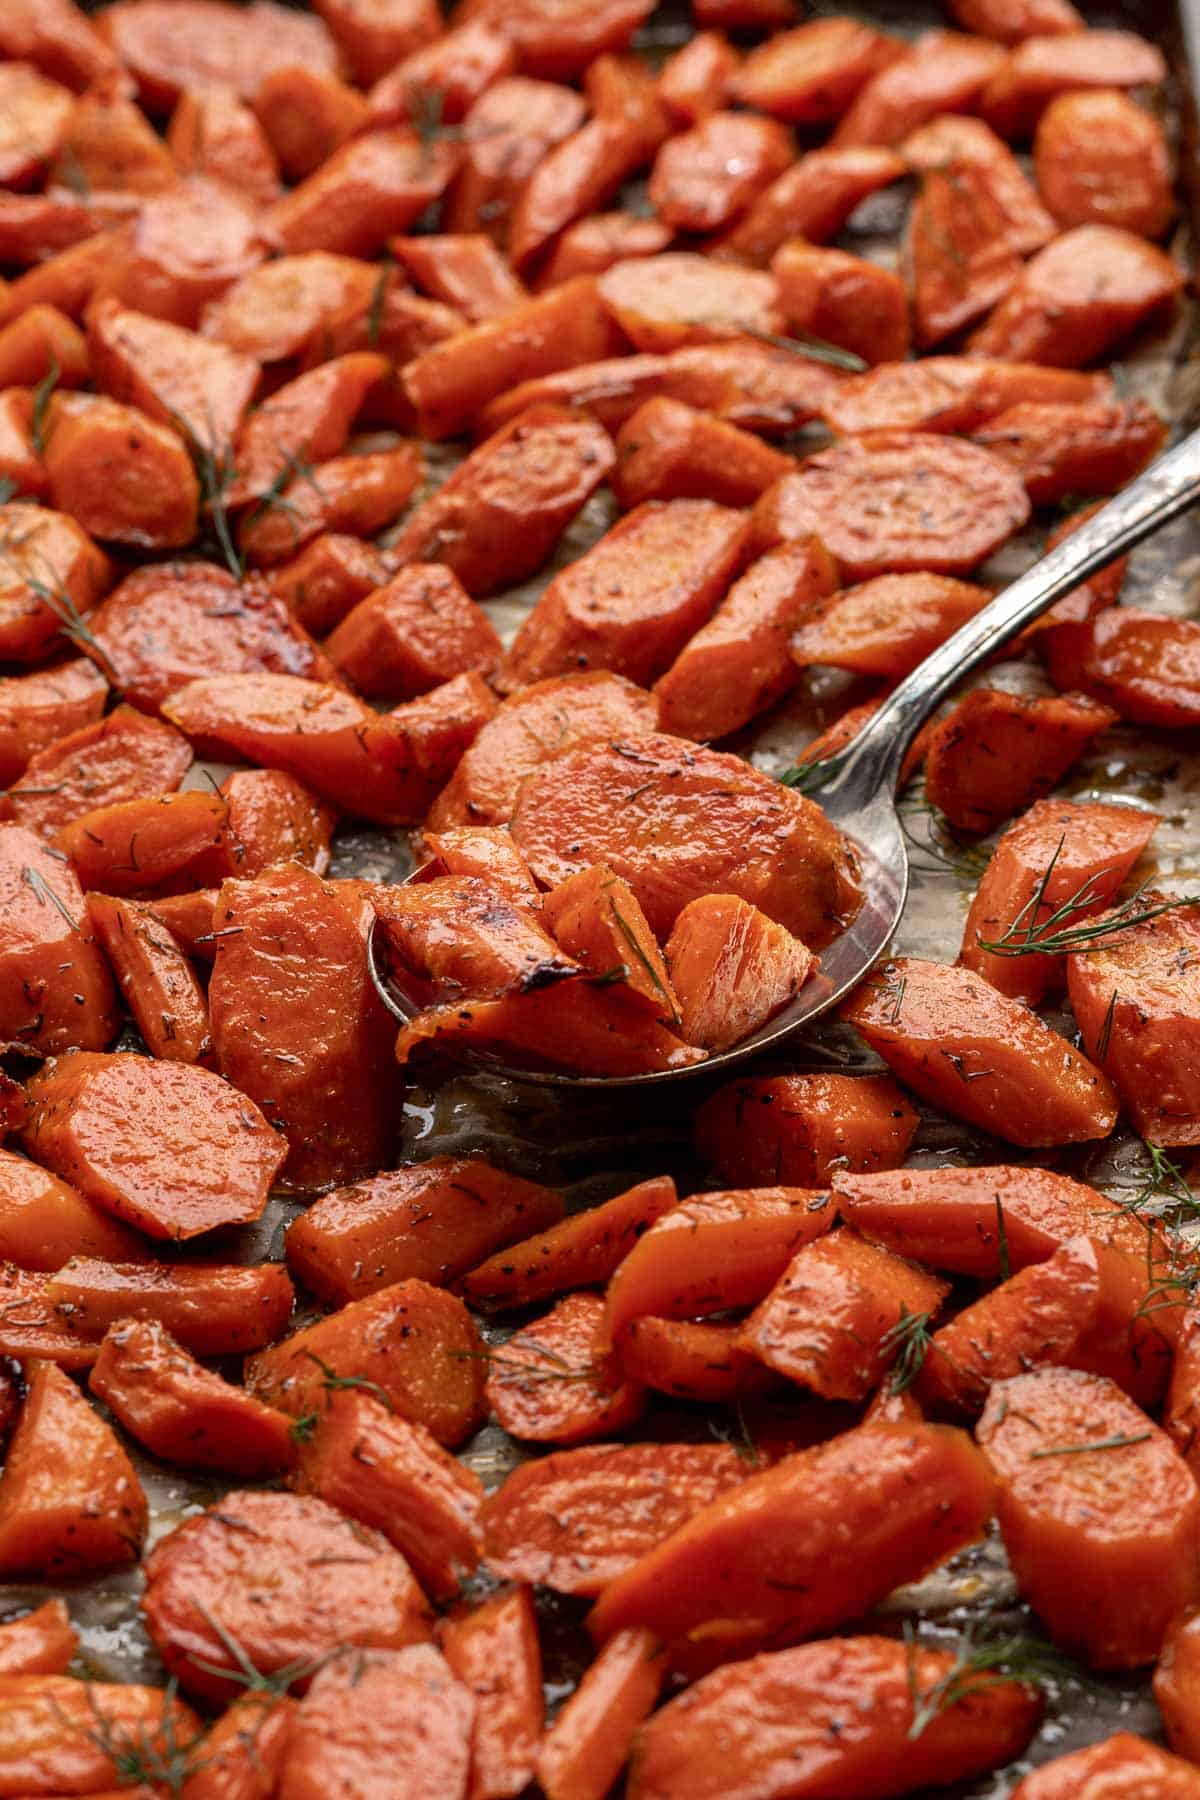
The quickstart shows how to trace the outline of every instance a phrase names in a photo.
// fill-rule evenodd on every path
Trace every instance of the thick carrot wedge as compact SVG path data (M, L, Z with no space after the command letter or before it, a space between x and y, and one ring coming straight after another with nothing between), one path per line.
M0 1567L7 1576L32 1575L48 1581L79 1578L136 1562L147 1529L148 1507L142 1487L114 1432L87 1403L69 1377L50 1361L30 1364L28 1393L8 1450L0 1487Z
M978 119L950 114L933 120L905 139L900 151L911 169L926 177L940 171L953 177L974 176L965 186L994 218L999 233L1007 244L1021 256L1028 256L1048 243L1056 234L1055 224L1015 155L989 127Z
M655 213L674 231L696 234L719 231L730 224L794 160L790 135L780 124L752 113L716 111L689 129L669 138L658 152L647 188Z
M578 130L587 111L582 96L572 88L519 76L504 76L492 82L471 105L464 124L461 166L442 208L446 229L458 232L487 232L499 246L505 247L513 210L529 178L549 149Z
M312 69L292 67L271 72L260 86L253 105L256 118L278 168L288 180L299 182L314 173L365 125L369 113L365 98L336 76ZM279 198L278 179L273 193L264 204Z
M159 721L148 719L128 706L120 706L104 718L65 735L53 745L32 755L23 776L8 791L13 819L44 837L52 838L60 827L94 808L139 798L151 798L177 789L192 761L190 748L179 733Z
M88 917L86 901L74 873L31 832L18 825L0 824L0 1028L3 1038L47 1055L75 1046L101 1050L112 1040L118 1022L113 984Z
M568 877L547 893L541 907L541 923L562 949L595 976L610 979L616 970L622 992L627 998L636 995L657 1018L677 1031L681 1029L679 1007L663 955L628 884L601 863Z
M10 1151L0 1149L0 1258L23 1269L55 1272L69 1256L80 1255L134 1261L144 1254L139 1239L94 1203L41 1167Z
M652 218L639 218L623 211L592 213L577 220L563 231L537 275L535 285L543 291L581 275L596 275L625 259L656 255L670 247L674 234L662 222Z
M359 1525L316 1497L248 1491L229 1493L209 1511L190 1518L158 1542L144 1562L146 1588L141 1603L147 1629L166 1666L186 1691L219 1706L242 1690L235 1650L265 1675L345 1646L403 1646L429 1638L431 1618L426 1600L402 1556L379 1533Z
M1020 1753L1036 1730L1042 1703L1030 1686L995 1678L964 1682L963 1690L918 1729L918 1709L955 1668L953 1653L866 1636L830 1640L759 1656L706 1676L683 1696L663 1707L640 1733L629 1783L630 1800L797 1800L835 1795L888 1795L967 1780L1002 1765ZM853 1714L857 1729L846 1733L843 1720ZM751 1734L741 1728L750 1714L756 1723Z
M1130 1733L1120 1732L1094 1745L1051 1760L1023 1779L1013 1791L1011 1800L1105 1800L1108 1794L1144 1794L1148 1800L1200 1800L1200 1773L1193 1765Z
M560 1194L497 1169L479 1158L441 1157L375 1176L321 1197L292 1223L286 1236L287 1263L303 1284L327 1304L340 1305L402 1280L416 1278L438 1285L451 1283L492 1253L561 1221L565 1207Z
M1162 237L1176 209L1172 192L1170 153L1160 121L1121 92L1102 90L1067 92L1051 102L1038 123L1034 148L1034 164L1039 190L1051 213L1065 228L1093 222L1112 225L1155 239Z
M200 1720L185 1704L157 1687L47 1675L13 1675L0 1678L0 1778L13 1795L85 1791L112 1800L118 1792L144 1800L152 1790L120 1787L122 1750L144 1743L148 1755L157 1761L177 1750L186 1754L204 1733ZM106 1733L112 1748L104 1747Z
M485 1562L494 1573L568 1593L594 1597L705 1506L744 1481L754 1468L725 1444L632 1444L590 1446L551 1454L517 1467L484 1503Z
M977 38L933 29L919 37L910 55L892 61L869 80L840 119L831 141L836 146L899 144L923 123L942 113L971 113L987 83L1004 67L1006 59L999 47Z
M668 353L684 346L715 343L744 335L781 333L785 324L776 279L765 271L738 268L689 252L668 252L652 258L638 258L616 264L597 279L598 293L617 324L638 351Z
M0 44L6 57L23 58L75 91L82 91L99 78L116 72L117 60L98 28L67 0L53 0L43 7L38 0L15 0L0 24Z
M983 1458L962 1433L940 1427L880 1425L849 1431L814 1449L798 1452L709 1505L607 1587L590 1616L589 1627L599 1643L630 1626L645 1626L664 1642L672 1665L702 1666L761 1646L767 1637L815 1635L864 1612L902 1581L912 1580L982 1533L991 1514L994 1487Z
M954 1273L991 1281L1047 1260L1072 1238L1089 1238L1145 1260L1148 1240L1147 1226L1099 1190L1049 1170L1013 1164L834 1175L833 1200L846 1218L863 1235L903 1256Z
M286 383L254 410L241 426L234 447L236 470L222 497L227 507L241 506L277 492L284 478L301 466L338 456L346 444L355 421L372 391L385 384L391 374L387 359L376 353L360 352L334 358Z
M931 1103L995 1135L1020 1144L1061 1144L1105 1137L1117 1119L1116 1095L1106 1075L1017 1002L997 993L971 971L903 957L886 963L863 983L841 1010L902 1081Z
M547 152L526 182L513 210L508 247L510 261L523 276L536 266L566 227L616 198L623 183L645 162L665 134L666 119L647 71L642 69L637 84L643 92L630 96L631 103L600 109L582 127ZM551 296L563 289L550 289Z
M608 1368L605 1352L605 1304L597 1294L573 1293L560 1300L547 1316L525 1325L489 1355L486 1395L493 1417L510 1436L522 1440L569 1445L616 1433L632 1424L645 1408L645 1392L618 1367Z
M423 1004L474 998L487 998L539 989L579 973L579 966L562 951L528 907L478 876L447 876L379 891L372 897L387 959L400 985Z
M0 780L9 785L22 774L32 756L70 733L100 719L108 687L104 677L86 658L80 657L56 666L25 675L0 678Z
M992 598L990 590L945 576L912 574L881 576L808 607L791 642L791 656L800 666L827 665L895 680L903 677Z
M778 1183L814 1187L827 1182L836 1170L865 1171L895 1167L902 1163L918 1124L918 1116L895 1083L885 1076L850 1076L834 1074L753 1077L725 1083L697 1109L693 1129L697 1150L726 1180L751 1186Z
M152 915L171 935L185 952L195 960L211 962L215 955L214 912L218 897L218 889L210 888L194 890L180 895L161 897L147 904Z
M1011 291L1022 275L1023 263L1017 248L1011 241L1004 209L991 189L985 169L972 162L926 168L910 218L905 253L913 299L914 333L919 348L930 348L974 325Z
M503 314L528 296L490 236L479 233L396 238L390 247L399 264L422 291L457 308L471 324Z
M442 1445L458 1445L481 1421L485 1373L483 1345L462 1301L419 1280L407 1280L384 1289L310 1325L248 1361L247 1384L258 1397L298 1418L320 1415L340 1384L358 1385L385 1402L399 1417L424 1426Z
M677 1204L675 1186L670 1177L660 1177L640 1183L601 1205L575 1215L485 1261L463 1279L463 1290L474 1303L490 1306L525 1306L575 1287L604 1283L648 1228Z
M1129 31L1090 29L1081 33L1034 35L1017 44L989 82L980 98L983 115L1006 137L1029 136L1044 109L1057 94L1077 90L1156 86L1166 78L1166 62L1158 46Z
M52 504L95 537L152 549L179 547L191 541L197 529L199 485L185 446L179 435L136 409L99 396L55 393L48 407L45 464Z
M633 1318L620 1340L616 1357L626 1378L674 1398L709 1403L734 1403L772 1383L772 1377L758 1361L739 1346L737 1325L644 1316Z
M184 891L200 885L225 832L226 808L222 796L205 791L189 790L146 799L123 801L83 813L57 831L54 849L67 857L83 888L134 897Z
M1094 738L1116 721L1113 710L1080 694L1034 698L989 688L976 688L933 728L926 743L926 791L929 799L957 830L985 832L1049 792L1086 752Z
M538 1782L548 1800L601 1800L611 1789L627 1757L635 1731L655 1705L668 1669L655 1635L639 1627L617 1633L599 1653L547 1733L535 1764Z
M193 331L121 305L116 299L97 300L87 308L88 351L95 379L102 391L138 409L154 420L182 431L194 444L215 457L227 452L259 384L261 370L255 359L220 343L208 342Z
M480 876L528 906L537 908L543 898L527 865L504 827L452 827L442 830L424 830L422 839L438 868L448 874Z
M1200 632L1195 621L1123 606L1099 613L1085 622L1056 625L1044 632L1038 645L1055 686L1082 689L1133 722L1159 728L1186 728L1200 719Z
M69 1331L85 1340L102 1338L108 1329L123 1321L150 1320L164 1327L195 1355L211 1357L255 1351L281 1337L290 1316L295 1295L283 1265L267 1262L254 1266L215 1264L118 1263L81 1255L69 1259L46 1284L45 1296Z
M287 1694L251 1689L243 1694L208 1728L203 1751L184 1784L181 1800L228 1800L236 1794L238 1800L270 1800L276 1789L299 1703Z
M771 262L789 332L817 337L841 347L871 365L904 358L909 344L909 299L903 282L896 272L841 250L816 246L794 239L782 246Z
M0 1266L0 1353L24 1364L32 1359L53 1362L66 1371L76 1372L90 1367L98 1355L100 1332L88 1339L67 1329L65 1321L45 1293L51 1277L43 1272L26 1271L9 1262ZM4 1399L7 1420L16 1412L16 1395L13 1389Z
M1178 1318L1178 1330L1170 1379L1162 1416L1163 1427L1195 1475L1198 1466L1197 1441L1200 1434L1200 1314L1182 1290L1169 1286L1164 1288L1163 1296L1170 1310L1163 1313L1158 1322ZM1178 1312L1175 1300L1184 1301Z
M765 267L784 242L800 237L811 243L825 243L835 236L865 198L902 178L906 170L903 161L892 149L865 147L827 148L808 151L761 194L740 221L712 247L717 258Z
M936 1314L948 1291L948 1284L844 1228L798 1250L778 1282L743 1325L738 1343L776 1372L832 1400L866 1400L896 1357L895 1333L907 1317Z
M188 1468L208 1469L247 1480L269 1478L292 1466L296 1450L287 1418L198 1363L157 1322L127 1320L110 1327L89 1376L89 1390L104 1402L129 1434L161 1460Z
M71 1622L65 1601L60 1596L45 1602L34 1610L0 1626L0 1676L27 1675L66 1675L78 1647L78 1636Z
M938 356L884 365L845 380L827 400L822 416L837 435L853 435L878 431L965 432L975 429L1009 407L1024 402L1066 404L1111 398L1114 389L1107 375L1044 367L1031 362L997 360L993 357Z
M395 1415L368 1392L331 1392L309 1435L301 1434L295 1485L385 1536L406 1557L426 1592L437 1601L457 1594L462 1574L475 1570L481 1551L479 1516L484 1491L477 1477L440 1446L424 1427Z
M185 91L172 114L167 132L167 144L180 174L198 174L226 184L253 207L266 206L280 196L280 173L273 149L251 107L231 91L218 89L209 91Z
M190 1064L208 1060L212 1048L206 997L186 955L145 904L93 893L87 901L88 917L116 975L118 987L152 1056Z
M1168 1741L1173 1751L1195 1764L1200 1746L1200 1721L1196 1720L1195 1685L1198 1670L1197 1613L1188 1611L1173 1623L1165 1638L1153 1680L1153 1692L1166 1728Z
M679 1029L685 1040L711 1050L725 1049L762 1028L797 995L816 966L816 959L801 941L749 903L735 895L713 894L695 898L678 913L664 951L679 1009Z
M129 1054L110 1056L81 1052L50 1061L29 1085L31 1109L21 1139L31 1154L98 1204L157 1239L188 1238L221 1225L247 1222L260 1217L285 1148L253 1103L208 1070Z
M795 466L792 459L749 433L664 395L646 401L623 425L616 440L616 466L611 481L620 504L628 510L646 501L702 498L733 506L750 505L776 480Z
M960 960L1002 993L1035 1005L1064 981L1066 964L1063 956L1035 950L1036 941L1057 909L1071 902L1067 924L1074 928L1097 916L1114 899L1160 823L1156 814L1122 806L1049 800L1037 803L1004 834L994 851L972 901L965 926ZM1026 954L1006 955L983 948L983 943L999 943L1008 938L1014 951L1029 942ZM1039 739L1038 753L1044 755L1049 746Z
M313 173L271 207L265 217L268 230L289 254L320 251L355 257L371 257L381 250L392 235L408 230L447 186L457 164L453 147L442 140L426 148L412 129L373 130L341 147Z
M877 73L904 54L899 41L857 19L835 17L812 20L792 30L775 33L747 56L732 85L740 103L799 124L818 125L837 121L865 84ZM801 224L794 235L804 235Z
M244 276L207 308L202 323L202 334L262 363L281 362L301 351L309 339L317 335L350 304L369 305L378 275L369 262L321 251L314 251L268 261Z
M283 600L303 628L321 637L332 631L360 601L387 583L388 570L376 547L344 534L325 533L312 540L296 558L271 571L266 578L270 590Z
M438 1642L452 1671L472 1692L476 1700L471 1750L470 1800L504 1800L523 1791L531 1778L542 1733L543 1705L541 1654L530 1588L517 1586L490 1596L470 1610L452 1614L441 1626Z
M411 698L471 669L486 674L502 656L501 642L485 613L473 603L448 565L420 562L403 569L399 575L353 607L329 639L328 652L334 663L362 694L398 701Z
M73 640L66 629L74 613L86 614L111 582L110 564L78 522L67 514L18 500L0 504L0 649L7 661L36 662L45 659L65 641L83 642L77 628Z
M1038 506L1054 505L1072 495L1114 493L1130 481L1162 450L1168 436L1163 419L1146 400L1117 401L1063 407L1024 403L1000 413L974 434L974 441L1009 463L1019 473L1031 501Z
M270 566L287 560L321 532L345 532L365 538L380 532L400 515L420 483L423 472L423 458L416 444L408 443L373 452L350 453L318 464L310 475L297 472L279 494L266 498L246 512L237 526L238 550L252 566Z
M1008 1555L1021 1588L1054 1641L1095 1669L1131 1669L1155 1660L1171 1618L1200 1597L1200 1489L1170 1440L1109 1379L1073 1369L1045 1369L998 1383L992 1388L977 1434L999 1478L997 1513Z

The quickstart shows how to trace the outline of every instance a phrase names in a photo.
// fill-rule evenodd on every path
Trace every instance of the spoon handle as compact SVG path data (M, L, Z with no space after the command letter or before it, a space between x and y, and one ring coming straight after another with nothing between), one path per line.
M949 691L1019 631L1082 582L1180 514L1200 498L1200 433L1197 429L1161 457L1074 533L1009 585L923 661L895 689L830 769L830 784L864 793L883 786L890 795L896 787L903 758L921 726Z

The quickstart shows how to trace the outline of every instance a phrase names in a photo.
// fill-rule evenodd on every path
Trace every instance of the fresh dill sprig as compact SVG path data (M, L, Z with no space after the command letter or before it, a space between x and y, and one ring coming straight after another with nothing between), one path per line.
M47 408L60 379L61 371L57 359L52 355L47 373L37 385L34 392L30 428L30 438L34 450L39 459L45 453L45 428Z
M47 882L41 872L29 865L22 865L21 877L41 903L48 903L56 909L75 933L80 935L80 925L68 908Z
M918 872L928 874L952 873L960 881L977 883L988 865L991 853L982 845L966 842L955 834L948 824L926 799L914 795L897 802L897 814L902 832L917 855L910 857L910 866ZM924 816L928 822L928 833L923 837L913 830L908 820L918 815Z
M367 343L373 349L379 345L388 289L396 267L394 257L387 251L380 264L379 273L376 279L367 313L366 324Z
M1089 916L1085 922L1069 923L1080 914L1090 915L1106 902L1103 889L1096 886L1099 876L1089 876L1039 924L1039 914L1050 905L1046 893L1066 841L1063 835L1031 895L999 939L977 939L980 949L1004 957L1019 957L1031 954L1084 954L1106 948L1120 931L1139 926L1180 907L1200 905L1200 896L1173 898L1147 905L1142 903L1149 886L1146 882L1111 912L1098 919Z
M782 784L802 794L812 794L821 788L833 772L831 765L834 760L832 756L807 763L800 763L785 771L779 778Z
M891 1365L885 1383L887 1395L895 1396L907 1391L921 1372L932 1342L932 1335L928 1329L933 1314L926 1312L914 1313L902 1306L900 1318L884 1335L880 1342L880 1349Z
M0 540L0 558L59 622L59 633L76 647L91 654L115 690L120 693L120 684L108 655L94 635L65 585L54 569L46 563L44 575L35 574L14 555L11 540Z
M1142 1217L1156 1200L1164 1203L1155 1209L1153 1216L1170 1224L1178 1224L1187 1220L1200 1219L1200 1200L1192 1190L1180 1165L1171 1158L1163 1147L1144 1138L1142 1142L1148 1161L1145 1176L1132 1195L1121 1203L1123 1211Z
M282 1699L298 1681L308 1679L338 1652L329 1650L291 1661L269 1674L258 1668L242 1643L194 1597L190 1602L230 1658L232 1667L206 1659L193 1652L188 1652L188 1660L204 1672L229 1680L247 1691Z
M636 961L640 964L663 1003L672 1024L679 1026L680 1016L674 997L655 968L651 959L643 948L634 931L619 909L615 900L609 895L609 906L613 919ZM611 883L606 881L604 888L611 887Z
M176 1727L174 1705L178 1684L173 1676L166 1685L161 1725L153 1731L143 1719L133 1727L113 1721L98 1708L92 1688L88 1687L88 1699L96 1727L88 1736L111 1762L119 1786L145 1787L177 1797L182 1794L186 1783L205 1766L206 1759L199 1755L202 1737L182 1743Z
M351 1390L362 1390L374 1397L391 1413L395 1411L392 1400L383 1387L367 1377L356 1375L343 1376L337 1373L331 1366L310 1350L304 1349L301 1354L316 1364L322 1375L322 1386L328 1393Z
M1153 1434L1151 1429L1135 1433L1118 1433L1102 1439L1033 1450L1029 1454L1031 1460L1044 1459L1114 1450L1135 1445L1149 1440Z
M741 1401L735 1399L733 1406L734 1419L732 1424L726 1426L713 1419L708 1420L708 1428L713 1438L731 1448L739 1459L754 1468L762 1467L762 1457L750 1431Z
M505 1355L508 1344L481 1351L455 1351L451 1353L456 1360L482 1361L490 1371L499 1372L502 1378L510 1374L522 1384L553 1383L599 1383L603 1381L604 1370L593 1363L576 1366L547 1346L531 1341L529 1348L542 1362L531 1361Z
M1052 1645L1042 1640L1015 1632L983 1638L969 1628L956 1648L953 1661L942 1676L928 1687L921 1688L917 1658L921 1647L908 1620L904 1625L909 1690L913 1706L913 1718L907 1734L909 1741L916 1741L937 1718L950 1708L969 1699L973 1693L1010 1682L1036 1686L1084 1678L1079 1670Z
M789 335L776 333L738 321L735 328L742 334L771 347L852 373L864 373L870 365L855 353L810 333L797 331Z

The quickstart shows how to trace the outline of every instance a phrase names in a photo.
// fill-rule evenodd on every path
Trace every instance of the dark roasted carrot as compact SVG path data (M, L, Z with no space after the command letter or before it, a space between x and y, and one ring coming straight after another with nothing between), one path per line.
M990 688L976 688L931 729L925 745L926 794L954 829L984 833L1047 794L1086 753L1093 740L1116 721L1113 710L1083 695L1032 697Z

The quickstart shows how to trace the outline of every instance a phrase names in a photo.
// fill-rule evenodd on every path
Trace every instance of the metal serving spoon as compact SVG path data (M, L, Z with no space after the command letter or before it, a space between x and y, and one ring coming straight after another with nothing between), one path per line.
M821 953L819 969L789 1005L750 1037L692 1066L627 1076L593 1076L513 1068L490 1056L487 1067L531 1083L609 1088L644 1084L726 1071L766 1051L777 1050L803 1026L833 1008L859 982L886 949L900 919L909 886L908 850L895 804L902 761L922 725L956 684L1064 595L1200 500L1200 429L1169 451L1073 534L1002 591L901 682L845 750L822 763L823 780L807 790L834 824L855 843L861 862L864 903L853 923ZM417 1011L380 969L373 932L371 950L372 975L386 1006L403 1022Z

